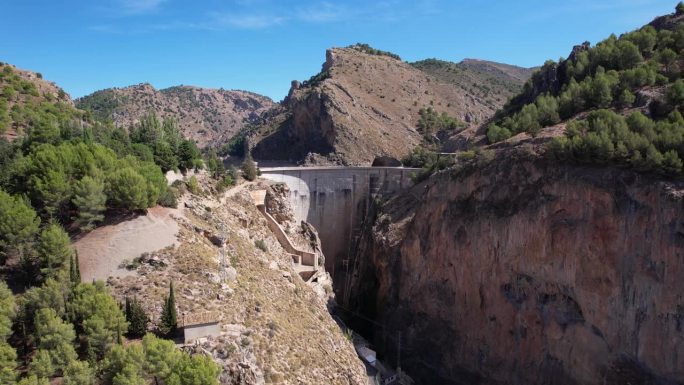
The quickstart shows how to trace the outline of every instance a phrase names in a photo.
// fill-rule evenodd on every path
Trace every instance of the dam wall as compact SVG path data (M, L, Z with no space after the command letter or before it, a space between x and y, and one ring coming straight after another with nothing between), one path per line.
M409 187L413 184L410 176L419 170L410 168L378 167L291 167L289 168L261 168L261 177L272 181L286 184L290 190L288 198L297 221L303 220L313 225L318 231L325 257L325 267L334 277L335 271L345 267L348 256L359 234L361 225L367 214L371 203L377 195L388 194Z

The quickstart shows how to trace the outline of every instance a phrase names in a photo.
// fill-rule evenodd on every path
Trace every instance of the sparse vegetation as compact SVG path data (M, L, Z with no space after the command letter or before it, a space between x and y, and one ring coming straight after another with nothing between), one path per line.
M361 52L373 55L383 56L387 56L399 60L401 60L400 56L391 52L376 49L367 44L363 43L356 43L358 44L351 45L346 48L354 49Z
M466 124L457 119L449 116L445 112L439 113L431 107L426 108L421 108L419 111L418 129L428 143L432 143L436 141L436 136L442 133L450 132L454 133L465 128Z
M199 184L197 179L195 175L191 176L187 182L187 187L188 189L191 193L196 195L200 193L200 189Z
M460 88L472 95L482 99L488 106L498 108L502 106L504 101L520 92L524 83L524 79L531 75L532 70L503 64L481 61L467 61L456 63L435 59L427 59L410 64L436 78ZM449 109L451 104L446 105Z

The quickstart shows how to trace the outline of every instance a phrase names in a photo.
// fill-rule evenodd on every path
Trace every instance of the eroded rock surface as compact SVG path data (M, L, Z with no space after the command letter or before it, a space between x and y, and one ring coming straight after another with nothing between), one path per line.
M356 284L356 306L385 326L386 330L376 329L376 339L390 357L396 356L396 341L385 336L401 331L403 338L402 366L423 384L509 383L518 384L572 384L681 383L684 377L684 230L683 186L615 169L560 166L511 154L506 161L496 161L477 171L438 174L409 193L395 197L381 208L360 249L367 261Z

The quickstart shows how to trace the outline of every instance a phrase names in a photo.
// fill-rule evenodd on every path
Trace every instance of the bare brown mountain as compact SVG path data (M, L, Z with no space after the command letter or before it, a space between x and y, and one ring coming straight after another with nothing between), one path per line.
M368 50L359 45L345 48L334 48L326 51L326 60L320 73L302 84L294 81L288 96L279 108L271 112L269 119L251 138L255 158L305 161L309 163L328 162L354 165L371 163L376 156L403 157L424 138L417 128L420 109L430 107L440 114L445 113L468 124L483 122L505 103L506 97L513 91L502 91L511 85L500 86L491 82L493 78L502 85L508 82L495 76L479 76L472 69L464 67L470 81L481 80L491 89L499 90L501 95L498 99L487 96L481 91L471 91L468 84L457 84L459 79L447 78L440 74L422 70L399 59L394 55L375 50ZM513 76L508 76L518 87L522 82Z
M247 124L254 124L259 122L263 113L275 105L270 98L247 91L202 88L190 86L179 86L158 90L148 83L122 88L114 88L102 90L76 100L77 107L93 112L100 119L110 119L118 126L129 127L150 111L162 117L171 117L177 120L185 136L194 139L200 147L219 146L229 140Z

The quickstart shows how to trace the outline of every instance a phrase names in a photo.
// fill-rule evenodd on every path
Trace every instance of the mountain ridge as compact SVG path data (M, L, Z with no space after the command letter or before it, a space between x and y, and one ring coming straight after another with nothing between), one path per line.
M116 126L130 127L151 111L162 117L172 117L178 122L185 136L194 139L200 147L219 147L233 137L246 125L258 123L263 113L275 105L271 99L250 91L238 90L226 90L222 88L208 88L189 85L180 85L157 89L149 83L142 83L135 85L104 89L83 97L76 99L76 106L90 111L100 119L111 120Z

